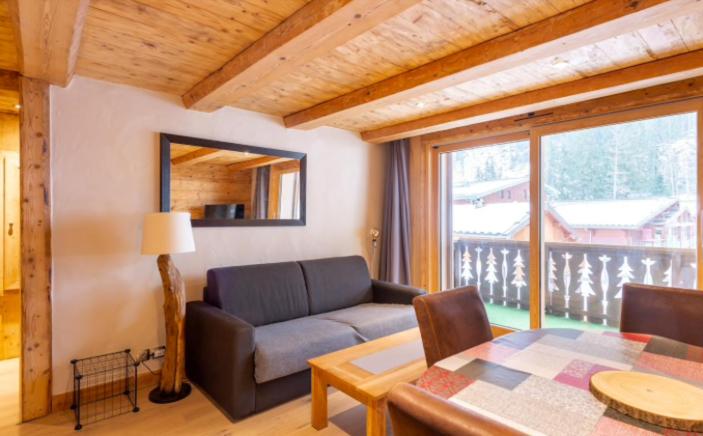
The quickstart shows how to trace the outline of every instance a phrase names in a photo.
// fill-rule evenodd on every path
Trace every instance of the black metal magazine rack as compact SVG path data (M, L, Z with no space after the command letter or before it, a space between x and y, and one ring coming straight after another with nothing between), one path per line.
M130 349L122 351L81 359L72 360L74 379L74 385L72 409L74 410L76 422L75 429L80 430L84 424L92 423L115 416L130 412L138 412L139 408L137 404L137 368L139 364L131 355Z

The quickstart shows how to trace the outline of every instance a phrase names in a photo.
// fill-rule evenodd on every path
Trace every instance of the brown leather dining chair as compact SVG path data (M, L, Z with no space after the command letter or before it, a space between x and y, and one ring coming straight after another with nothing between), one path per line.
M665 337L703 348L703 291L692 290L627 283L623 287L620 328L621 332L650 334Z
M498 422L472 411L465 409L410 384L404 383L395 386L388 394L387 403L394 435L405 436L430 436L445 435L460 436L517 435L521 433Z
M484 305L475 286L467 287L420 296L413 299L413 304L417 317L427 364L429 368L436 362L457 353L485 342L491 341L493 336Z

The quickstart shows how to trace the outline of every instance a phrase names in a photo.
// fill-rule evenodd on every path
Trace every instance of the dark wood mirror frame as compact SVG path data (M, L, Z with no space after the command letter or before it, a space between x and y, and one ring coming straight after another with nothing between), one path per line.
M193 227L257 226L304 226L306 222L306 154L302 153L269 148L245 145L165 133L160 133L160 211L165 212L170 211L171 199L171 145L175 143L210 148L269 155L295 159L300 161L300 204L299 219L192 219Z

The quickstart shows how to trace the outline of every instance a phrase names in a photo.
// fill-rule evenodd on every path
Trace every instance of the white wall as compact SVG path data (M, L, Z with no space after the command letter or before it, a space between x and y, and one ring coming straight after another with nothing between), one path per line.
M54 395L70 389L70 359L129 348L136 354L144 348L163 344L162 296L155 258L140 255L141 224L144 213L158 210L158 132L164 132L306 152L308 157L307 222L306 227L194 228L196 253L175 256L174 260L186 279L189 300L200 299L206 270L212 267L355 254L369 255L367 235L369 227L380 227L384 149L364 142L354 133L327 128L307 132L285 129L279 119L251 112L228 108L209 114L185 110L177 98L78 77L67 89L52 87L53 255L54 262L53 331Z

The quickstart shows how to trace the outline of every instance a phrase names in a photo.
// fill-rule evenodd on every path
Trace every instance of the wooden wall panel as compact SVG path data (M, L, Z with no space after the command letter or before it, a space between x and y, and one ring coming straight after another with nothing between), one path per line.
M0 151L19 151L20 136L19 135L19 115L0 113Z
M23 107L20 114L20 142L21 154L20 158L21 182L21 256L23 260L21 276L22 307L21 404L23 422L51 413L52 348L51 293L52 288L51 259L51 220L50 99L48 83L32 79L20 78L20 92Z
M20 292L18 288L13 290L6 290L0 296L0 360L19 357L21 350L21 305Z
M436 207L435 184L437 177L435 168L436 157L429 145L422 142L420 137L410 139L409 169L410 179L410 233L411 255L411 285L434 292L440 289L439 280L438 214L433 212L440 210Z
M7 0L0 0L0 69L19 71L16 43L8 7Z
M193 219L204 219L204 204L218 204L241 203L245 204L245 218L251 218L252 206L252 171L245 171L233 172L220 165L200 164L187 166L173 165L171 171L171 204L172 210L190 212Z

